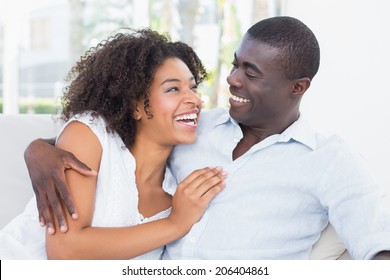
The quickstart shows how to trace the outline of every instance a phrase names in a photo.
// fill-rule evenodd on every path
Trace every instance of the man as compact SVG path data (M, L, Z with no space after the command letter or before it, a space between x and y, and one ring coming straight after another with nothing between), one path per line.
M215 109L202 114L198 128L198 138L195 144L178 146L171 157L170 166L178 182L193 170L206 166L221 166L229 174L225 190L214 199L201 219L185 237L167 246L165 259L308 259L313 244L318 240L321 232L330 220L354 259L390 258L390 217L383 205L381 191L366 170L361 158L337 137L324 137L311 130L300 111L300 102L319 68L320 54L319 45L312 31L299 20L289 17L275 17L258 22L248 30L234 55L233 68L227 79L231 93L229 113L223 109ZM59 155L47 151L50 147L37 140L26 151L26 160L41 209L40 213L48 225L52 225L52 218L46 206L49 202L41 198L48 197L59 223L64 224L60 205L54 191L47 191L60 184L59 191L70 213L75 213L65 185L63 170L69 168L83 168L64 151ZM48 183L41 183L41 177L46 181L48 176L38 167L32 168L37 161L46 168L46 174L55 171L60 180L49 184L51 188L42 188ZM46 160L38 156L43 149L46 156L55 158ZM47 169L55 161L60 168Z

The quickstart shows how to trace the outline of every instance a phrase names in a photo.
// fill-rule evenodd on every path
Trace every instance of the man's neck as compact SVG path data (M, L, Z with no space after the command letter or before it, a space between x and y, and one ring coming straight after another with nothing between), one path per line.
M247 152L251 147L267 138L272 135L280 134L284 131L296 121L299 117L299 112L294 114L290 117L266 126L260 127L252 127L246 126L242 124L239 124L243 133L243 137L237 145L233 152L232 158L234 160L238 158Z

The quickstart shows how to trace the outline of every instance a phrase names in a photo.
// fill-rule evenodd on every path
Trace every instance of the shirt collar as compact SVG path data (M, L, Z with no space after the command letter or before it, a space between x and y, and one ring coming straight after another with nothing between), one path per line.
M292 139L308 147L313 150L317 148L315 132L312 129L307 119L300 111L300 115L298 119L279 135L277 142L287 142ZM217 117L214 123L214 127L218 126L225 123L229 121L235 125L235 126L239 126L237 121L233 119L227 111L225 114L222 114Z
M310 125L307 119L301 113L298 119L284 131L281 133L278 142L286 142L292 139L304 145L305 145L313 150L315 150L317 147L315 134Z

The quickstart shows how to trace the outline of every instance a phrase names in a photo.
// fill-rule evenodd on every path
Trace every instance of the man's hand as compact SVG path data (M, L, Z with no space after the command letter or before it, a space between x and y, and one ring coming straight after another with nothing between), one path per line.
M39 139L35 140L29 144L24 153L24 157L32 184L36 197L39 216L41 226L47 226L48 233L55 234L54 220L53 216L55 216L62 233L67 231L67 225L65 217L64 206L73 219L77 219L78 215L69 192L64 172L68 169L72 169L86 176L96 176L97 172L92 170L86 165L78 160L73 154L55 147L55 138L51 139Z

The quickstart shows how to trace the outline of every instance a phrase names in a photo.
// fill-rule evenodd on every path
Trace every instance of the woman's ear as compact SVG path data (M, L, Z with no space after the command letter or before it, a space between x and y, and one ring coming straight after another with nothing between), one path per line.
M302 78L294 80L293 88L292 93L292 94L298 96L302 96L310 86L311 82L311 81L309 78L305 77L306 78Z
M133 118L138 121L139 120L141 120L142 116L141 110L139 105L138 103L133 113Z

